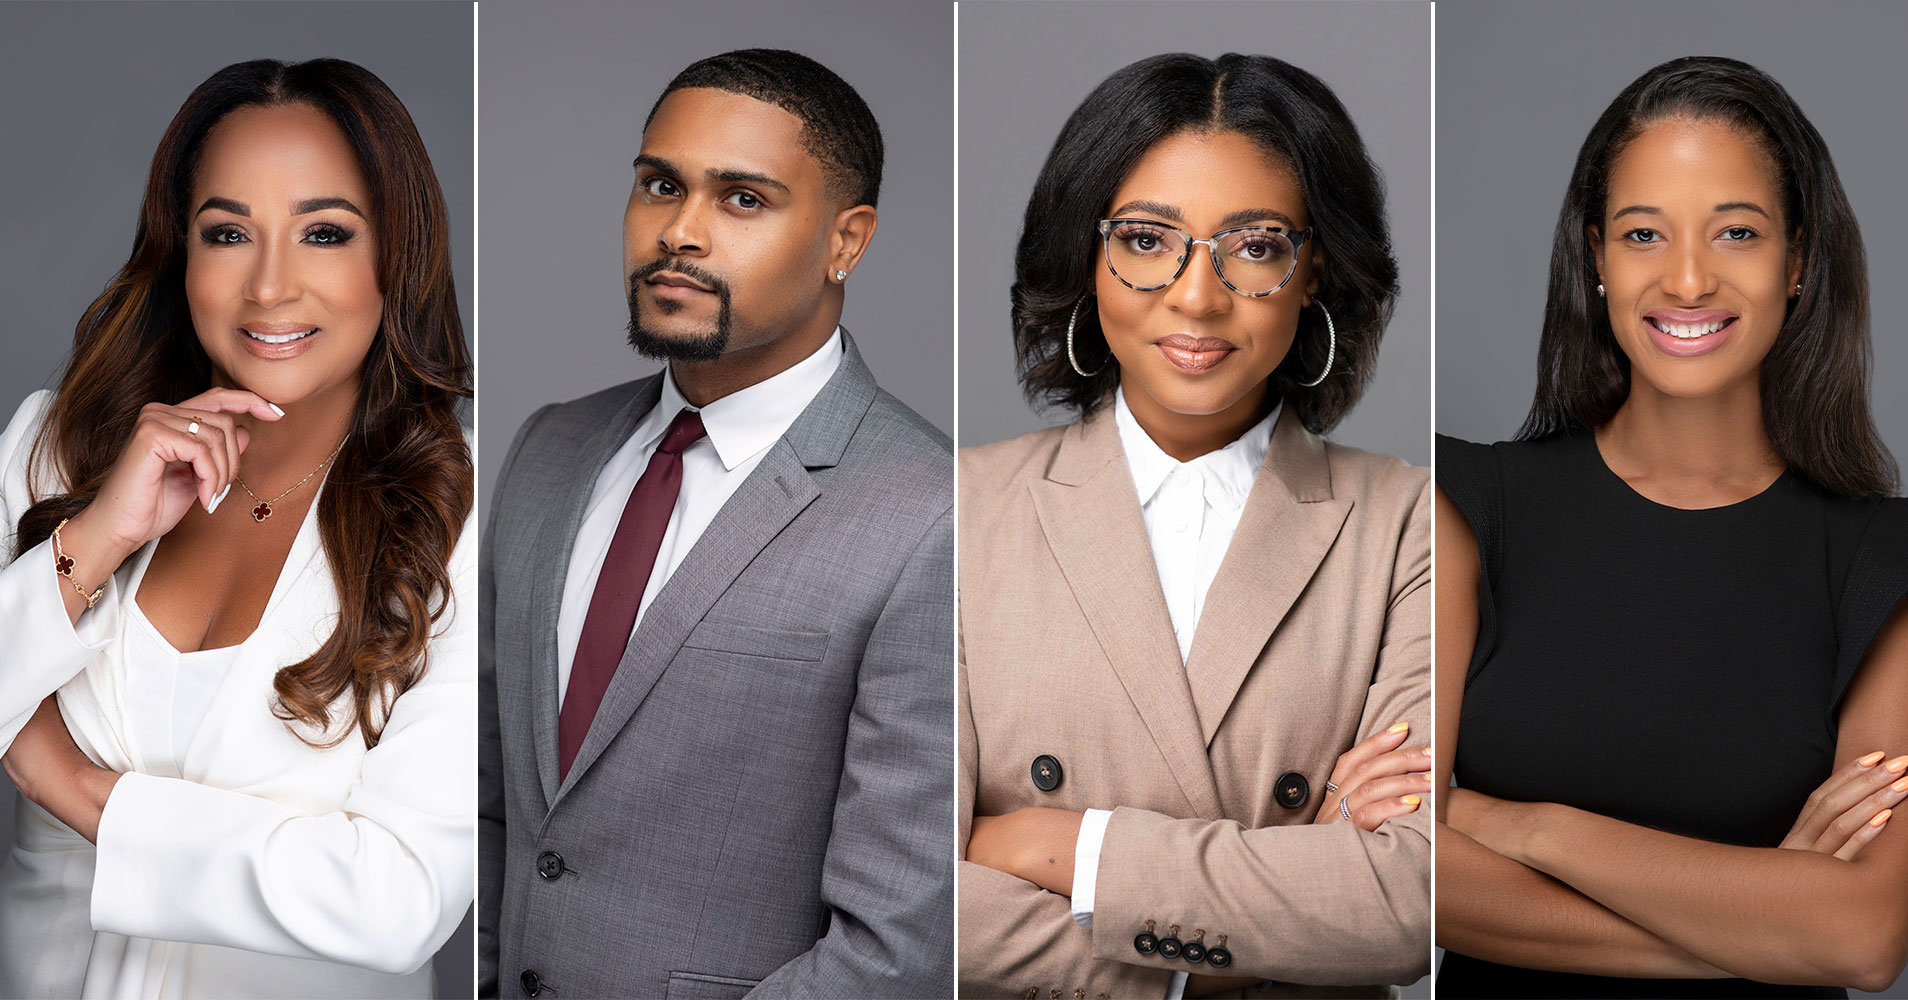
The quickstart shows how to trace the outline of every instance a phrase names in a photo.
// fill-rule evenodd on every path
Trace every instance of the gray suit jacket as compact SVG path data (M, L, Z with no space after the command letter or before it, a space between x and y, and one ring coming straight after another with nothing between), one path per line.
M846 335L840 368L728 502L656 598L633 635L570 773L557 780L556 620L572 543L598 472L660 396L660 374L536 412L520 431L503 466L483 543L480 661L480 994L712 998L744 996L881 997L946 996L952 992L952 456L948 438L879 388Z

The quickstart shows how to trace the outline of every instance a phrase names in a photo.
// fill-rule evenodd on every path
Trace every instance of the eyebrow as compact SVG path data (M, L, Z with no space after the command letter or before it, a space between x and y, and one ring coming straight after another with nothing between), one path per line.
M711 168L705 172L706 179L718 183L748 183L775 189L785 194L791 191L786 184L769 175L752 171ZM635 158L634 167L647 166L659 172L676 177L685 177L685 172L669 160L643 153Z
M1267 208L1255 208L1231 212L1221 219L1219 228L1223 230L1259 221L1272 220L1289 229L1296 230L1300 229L1290 217L1281 212ZM1184 217L1179 208L1163 203L1141 199L1127 202L1114 211L1113 217L1124 217L1136 212L1154 215L1169 221L1184 223Z
M302 215L328 209L339 209L347 211L362 218L366 218L362 210L347 199L339 197L325 197L304 200L293 204L292 215ZM251 211L250 206L227 198L214 196L207 199L198 209L195 216L209 210L220 210L236 215L250 217Z
M1730 202L1716 205L1714 209L1716 213L1732 211L1749 211L1761 215L1765 218L1772 218L1761 206L1752 202ZM1612 221L1628 214L1651 215L1659 216L1664 214L1660 208L1644 205L1632 205L1619 210L1612 215Z

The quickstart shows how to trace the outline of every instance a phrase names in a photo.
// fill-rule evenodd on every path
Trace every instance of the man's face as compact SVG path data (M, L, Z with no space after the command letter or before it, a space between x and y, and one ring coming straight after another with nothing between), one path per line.
M812 321L820 312L827 281L829 228L836 212L821 166L803 147L801 119L781 108L746 96L708 88L682 88L665 97L645 132L633 188L625 212L623 246L632 346L647 356L699 362L771 345Z

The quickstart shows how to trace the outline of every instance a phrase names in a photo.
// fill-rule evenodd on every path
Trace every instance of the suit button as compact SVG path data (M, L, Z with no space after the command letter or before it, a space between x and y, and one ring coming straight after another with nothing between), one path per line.
M1062 782L1064 775L1060 762L1053 756L1044 754L1035 758L1032 763L1031 772L1033 782L1038 789L1049 792L1058 787Z
M1176 936L1169 936L1159 939L1157 947L1159 955L1168 959L1177 958L1182 954L1183 944Z
M533 970L524 970L521 975L520 980L522 988L527 996L536 997L540 994L542 985L539 975Z
M1206 962L1214 968L1226 968L1232 960L1229 950L1221 946L1215 946L1206 951Z
M564 863L562 857L555 852L547 851L540 854L538 858L538 872L541 877L547 880L553 880L559 878L564 872Z
M1203 943L1197 940L1193 940L1183 943L1182 955L1187 962L1196 964L1201 962L1207 954L1207 950Z
M1141 932L1134 938L1134 946L1137 952L1142 955L1152 955L1158 951L1158 938L1152 932Z
M1278 779L1274 788L1275 800L1282 806L1288 809L1297 809L1306 802L1309 794L1309 784L1304 776L1296 772L1287 772Z

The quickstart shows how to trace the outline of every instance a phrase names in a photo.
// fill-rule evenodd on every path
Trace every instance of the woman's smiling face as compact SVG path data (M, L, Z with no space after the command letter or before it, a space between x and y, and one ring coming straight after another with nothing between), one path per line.
M1617 344L1631 362L1632 382L1678 398L1702 398L1733 390L1756 389L1761 366L1784 323L1802 263L1791 245L1782 189L1772 156L1752 138L1731 125L1713 121L1669 119L1650 126L1624 148L1612 164L1602 226L1589 233Z
M239 108L219 122L209 134L197 165L188 206L185 290L196 335L224 384L250 390L275 403L292 403L328 392L355 392L362 365L380 325L383 310L369 187L347 138L329 116L307 104Z
M1128 286L1108 268L1103 247L1096 243L1094 289L1101 327L1119 364L1125 397L1142 424L1216 416L1243 429L1267 404L1268 376L1284 358L1295 337L1300 310L1316 287L1317 264L1312 243L1300 247L1296 268L1281 289L1263 297L1248 297L1231 290L1215 272L1207 244L1193 245L1179 277L1164 288L1144 292ZM1147 218L1202 238L1238 226L1264 226L1296 231L1311 226L1302 190L1292 169L1237 132L1178 132L1148 149L1117 189L1108 207L1108 218Z

